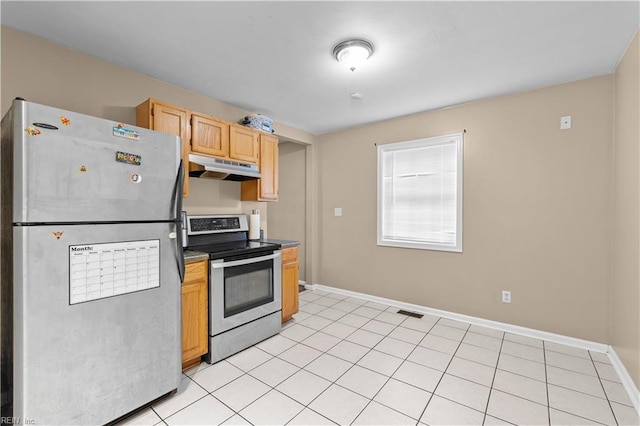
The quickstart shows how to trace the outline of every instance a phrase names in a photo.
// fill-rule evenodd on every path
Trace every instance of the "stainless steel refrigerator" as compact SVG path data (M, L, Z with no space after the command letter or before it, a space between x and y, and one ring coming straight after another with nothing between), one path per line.
M16 99L3 119L0 149L1 199L1 330L2 416L24 424L105 424L177 389L181 373L180 287L184 269L180 229L182 182L179 137Z

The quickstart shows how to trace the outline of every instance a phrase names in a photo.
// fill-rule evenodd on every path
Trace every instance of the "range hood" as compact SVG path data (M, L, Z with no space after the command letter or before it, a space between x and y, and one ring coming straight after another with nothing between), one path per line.
M221 159L194 154L189 154L189 162L195 164L205 167L203 170L193 170L189 171L189 177L208 178L235 181L242 181L260 179L261 175L257 165L228 160Z

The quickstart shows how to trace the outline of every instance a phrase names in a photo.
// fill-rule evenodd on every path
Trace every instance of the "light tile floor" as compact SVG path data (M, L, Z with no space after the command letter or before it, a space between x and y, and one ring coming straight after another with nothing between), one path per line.
M398 314L397 308L322 291L306 291L300 294L300 312L284 326L280 334L214 365L203 363L185 373L177 394L126 420L123 424L274 425L418 425L592 425L640 425L639 418L606 355L442 318L426 315L420 319Z

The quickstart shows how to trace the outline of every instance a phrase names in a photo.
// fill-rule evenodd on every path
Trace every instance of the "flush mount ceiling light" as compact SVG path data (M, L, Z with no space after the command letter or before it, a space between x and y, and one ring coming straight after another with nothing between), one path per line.
M333 55L336 60L346 66L352 71L365 62L372 54L374 50L372 43L362 39L348 39L337 44L333 50Z

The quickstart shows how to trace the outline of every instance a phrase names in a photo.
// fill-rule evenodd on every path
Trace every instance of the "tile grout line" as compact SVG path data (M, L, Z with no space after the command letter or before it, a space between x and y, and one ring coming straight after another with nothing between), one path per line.
M590 358L597 375L598 379L599 382L605 396L615 422L616 422L616 425L620 425L610 400L605 388L602 382L602 379L593 359L590 352L588 352Z
M500 346L500 350L498 352L498 356L494 370L491 384L489 389L489 393L487 399L487 401L484 412L482 424L486 423L486 418L488 414L488 409L491 397L491 394L494 388L495 378L497 374L500 357L502 353L502 349L504 344L505 333L503 333Z
M574 358L583 360L587 361L587 359L582 357L564 353L551 350L547 349L542 349L544 362L537 361L527 358L521 357L517 355L507 353L505 354L525 361L534 362L538 364L544 364L546 369L547 362L546 361L546 353L547 351L563 355L571 356ZM572 373L579 374L583 376L595 378L596 376L585 373L581 371L578 371L550 364L551 367ZM565 389L575 390L573 391L582 392L577 390L569 388ZM529 377L517 373L512 373L526 377ZM541 381L540 380L530 377L529 378L534 380ZM543 344L543 348L546 341L542 340ZM562 386L553 384L556 386L564 387ZM617 381L612 383L618 383ZM509 341L507 342L516 343ZM594 394L590 396L595 396ZM594 363L594 361L591 362Z
M392 332L400 326L406 319L404 319L404 320L397 324L390 324L394 326L392 330L373 346L373 347L369 348L369 351L367 352L354 363L352 367L351 367L337 379L334 383L336 386L340 386L348 390L366 398L370 400L369 401L356 416L351 423L352 425L359 416L360 416L373 401L375 397L386 384L390 381L391 377L391 375L388 376L387 380L379 390L374 394L372 398L369 398L365 396L344 387L337 383L337 380L338 380L342 377L355 366L357 365L357 362L361 361L368 354L372 352L377 344L385 338ZM378 316L382 313L388 311L384 310L383 310L375 317L370 319L356 330L362 330L362 329L362 327ZM394 370L394 374L395 373L402 363ZM372 371L375 373L382 374L369 369L367 370ZM361 368L365 368L366 370L366 367L360 366ZM356 332L355 331L349 335L349 336L354 333ZM371 332L370 333L376 334L378 333ZM416 424L419 423L419 419L416 423ZM356 344L358 343L352 342L350 342ZM369 331L367 330L363 330L364 331ZM353 311L349 312L353 313Z
M513 342L505 339L506 333L502 334L500 349L498 352L498 362L502 353L502 349L506 340L512 343L530 347L536 349L540 349L543 353L543 358L545 361L541 363L540 362L520 357L516 355L510 355L523 360L534 362L545 365L545 378L544 382L548 390L547 376L546 369L546 349L544 345L544 341L542 341L543 345L542 349L532 346L527 345L517 342ZM465 343L464 338L470 333L484 337L487 337L497 339L496 337L487 335L480 333L475 333L469 328L467 328L462 338L462 340L458 341L458 349L462 343ZM426 336L431 335L455 342L457 341L444 336L434 335L436 334L430 334L430 332L433 328L439 321L439 320L431 326L428 332L426 332ZM580 374L585 376L594 377L587 374L578 371L570 370L560 367L554 367L556 368L571 372L576 374ZM566 355L571 356L578 359L585 359L585 358L578 356L561 352L551 350L551 352L558 353L562 355ZM510 373L519 376L528 378L542 383L542 381L537 379L532 378L521 374L508 371ZM489 397L493 389L493 385L498 368L496 363L494 374L494 379L491 384L490 389ZM537 401L533 401L529 399L507 392L506 393L513 396L524 399L524 400L539 404ZM485 347L473 344L474 343L467 343L468 345L485 350L492 350ZM453 355L443 352L442 352L432 348L426 347L428 349L434 350L434 351L446 354L452 356L451 362L455 356L455 353L457 353L457 348ZM475 409L472 407L470 407L457 401L442 397L445 399L472 409ZM549 418L550 418L549 397L547 389L547 409ZM478 383L466 378L452 375L466 381L469 381L473 383ZM583 393L590 396L595 396L573 389L569 388L564 388L576 392ZM449 326L445 324L440 324L441 326L453 329L460 329L458 328ZM402 325L402 323L398 323L394 328L394 330ZM477 362L466 358L460 358L466 360L470 362ZM486 419L487 413L485 408L484 419ZM406 383L400 380L400 382L413 386L409 383ZM414 349L421 345L418 343ZM389 337L390 332L384 337ZM374 348L370 348L370 351L376 349ZM408 361L408 357L403 360ZM449 374L445 371L443 374ZM487 401L487 409L488 407L488 399ZM391 406L387 408L393 409ZM574 415L576 414L569 413L568 414ZM371 320L376 317L368 319ZM373 369L372 371L376 372ZM367 355L365 354L363 357ZM431 397L429 401L430 403ZM484 364L479 363L482 365ZM435 392L432 393L435 394ZM353 314L356 315L358 314ZM374 333L377 334L379 333ZM448 369L448 364L447 367ZM362 367L365 368L367 367ZM440 380L438 383L439 384ZM436 387L437 389L437 384ZM424 415L424 410L423 413Z
M544 363L545 381L545 385L547 401L547 406L548 424L551 425L551 413L550 398L549 385L547 368L546 351L546 347L545 342L543 339L542 344L543 357Z
M550 408L552 408L556 411L558 411L569 415L575 417L579 418L597 425L605 425L607 424L585 417L586 416L576 414L565 410L566 409L561 409L553 407ZM610 425L609 425L607 426L612 426Z
M549 385L560 388L568 390L572 392L581 394L590 397L596 398L607 401L609 407L617 426L619 424L616 417L607 394L603 388L603 392L605 395L605 399L579 390L568 388L567 387L549 383L547 381L547 388L549 388ZM586 415L579 415L575 413L553 407L554 410L558 410L577 417L583 418L587 420L601 424L601 422L585 416ZM597 378L602 388L602 380L597 369L594 364L594 368L596 371L596 376L592 376L586 374L564 369L563 370L581 374L585 375L589 377L593 377ZM560 369L560 367L550 366L552 367ZM588 356L592 357L591 356L590 351ZM545 373L546 371L546 362L545 364ZM545 360L546 358L546 350L545 352ZM591 360L593 364L594 362L592 358ZM549 412L550 410L552 407L549 407Z
M201 400L205 398L210 394L210 392L190 377L181 372L182 376L183 375L197 386L202 389L206 393L202 397L198 398L165 417L164 418L157 413L155 409L154 410L152 405L151 408L158 416L163 422L170 417L174 415ZM170 397L165 400L168 400L172 397ZM234 411L236 410L231 410Z
M452 354L445 353L429 347L424 348L432 350L448 355L452 355L450 361L437 384L428 403L420 417L423 415L431 400L435 394L435 390L444 376L444 374L449 374L446 371L456 354L458 350L462 343L466 343L463 339L470 333L484 337L493 338L497 340L497 338L493 336L473 332L470 328L471 324L465 329L465 332L460 341L457 341L448 337L438 335L430 333L432 330L439 322L442 317L439 317L437 321L431 327L427 333L426 331L425 337L428 335L432 335L441 338L449 340L453 342L457 342L458 344L456 351ZM500 349L498 352L498 362L502 352L502 348L504 344L504 341L508 341L512 343L525 346L536 349L540 349L541 348L528 345L518 342L513 342L506 339L506 334L504 331L502 334ZM492 351L491 349L481 346L476 345L472 343L467 343L468 345L485 350ZM563 355L571 356L580 359L586 359L581 357L570 354L568 354L561 352L551 351ZM490 388L490 393L493 388L493 380L495 380L495 376L497 373L498 368L497 363L494 369L494 379L492 380L492 384ZM443 398L471 409L476 410L472 407L468 407L468 406L457 401L448 399L443 397ZM522 398L521 396L515 395L508 392L504 392L515 397L521 398L530 402L537 403L536 401L532 401L526 398ZM394 326L393 330L388 333L385 337L393 338L389 336L392 331L401 326L404 321ZM474 383L478 384L472 380L463 377L459 377L454 375L451 375L460 379ZM540 364L539 362L535 361L525 358L518 357L517 355L510 355L520 359L528 361L535 362ZM438 324L441 326L454 329L462 330L460 328L449 326L445 324ZM577 371L563 369L563 370L570 371L574 373L586 375L586 374L579 372L575 372ZM414 345L415 347L409 355L410 356L416 348L420 346L419 342L418 344ZM486 419L487 414L486 410L488 407L488 399L487 403L487 407L484 412L484 419ZM470 362L477 363L477 362L473 360L465 359L467 358L460 358ZM510 373L523 377L530 378L517 373L511 372ZM541 349L543 353L543 359L545 353L544 344L543 340L543 348ZM372 347L367 353L371 352L376 347ZM368 318L370 321L376 318L376 317L372 318ZM410 383L406 383L400 380L400 382L410 385ZM360 330L366 323L359 327ZM407 356L404 361L409 361ZM546 382L546 371L545 373L545 384ZM541 382L540 380L529 378L535 380ZM482 365L486 364L478 363L478 364ZM541 363L546 365L546 362ZM385 310L381 312L386 312L386 310ZM353 311L349 312L353 314ZM561 369L561 367L555 367ZM358 315L357 313L353 315ZM422 365L421 363L417 365ZM367 355L365 354L363 357ZM339 386L341 385L336 384ZM548 401L548 394L547 399ZM403 327L406 328L408 327ZM419 330L414 330L417 331ZM374 333L377 334L379 333ZM365 368L367 367L362 367ZM427 367L430 368L432 367ZM571 390L573 389L568 389ZM405 413L400 413L403 414Z
M163 419L162 418L156 411L153 407L154 406L150 406L151 409L153 413L157 415L161 420L163 423Z
M406 361L408 361L408 357L412 354L415 349L419 347L419 343L414 345L414 347L410 353L404 358L403 357L402 361L390 375L388 375L387 379L385 382L369 401L365 407L359 413L354 420L355 421L373 401L381 405L399 413L403 415L412 419L414 419L412 417L393 408L374 400L375 398L380 392L390 381L393 377L392 377L399 369L404 363ZM392 338L388 336L391 333L399 327L406 321L406 319L394 326L394 328L386 335L385 335L383 339L387 337ZM421 418L424 411L424 408L423 411L416 421L416 425L421 422L420 421L420 417ZM370 351L366 354L360 358L360 360L369 353L375 349L375 346L370 349ZM424 337L419 340L422 341L429 333L430 332L426 332ZM437 321L430 327L429 331L434 327L437 322ZM395 339L394 340L402 341L402 342L411 344L413 343L406 342L399 339ZM394 355L384 353L387 355L400 359L399 357L395 357ZM429 400L426 405L425 408L426 409L431 398L429 398ZM410 384L406 384L414 387L416 387ZM399 382L403 383L405 383L399 380L398 380ZM360 367L365 368L367 367L360 366ZM381 374L383 373L376 372L376 373ZM412 330L415 331L419 331L417 330ZM385 311L382 312L386 312L386 309ZM433 392L432 395L433 397Z
M307 406L304 406L303 410L299 412L299 413L286 423L286 425L290 425L293 420L298 416L305 410L307 410L311 411L321 417L334 424L337 424L327 417Z
M252 425L254 424L249 421L238 412L232 409L225 404L221 401L220 402L232 410L234 414L229 417L219 424L223 424L228 421L232 418L236 416L238 416L247 422L248 424Z
M254 400L253 400L237 411L219 398L218 398L212 393L222 388L248 374L248 372L242 372L245 373L241 375L215 390L210 392L209 391L209 395L231 410L234 414L224 421L228 420L236 415L238 415L249 423L253 424L250 422L240 414L240 412L261 398L269 392L269 391L261 395ZM254 376L249 376L252 377Z
M431 392L433 397L434 393L435 395L435 390L444 376L444 374L448 374L450 373L445 373L456 354L458 349L461 345L463 343L467 344L476 348L489 351L494 352L493 350L482 346L475 345L471 343L464 342L464 338L470 333L474 335L478 335L484 337L493 338L497 340L501 340L501 346L499 351L497 351L498 355L498 360L502 349L503 343L506 339L505 340L506 333L502 332L502 338L499 339L493 336L473 332L470 328L471 324L466 328L464 333L460 341L455 340L448 337L438 335L430 333L435 326L438 325L439 321L443 317L439 317L437 321L430 327L429 331L425 332L422 330L415 330L413 331L418 331L422 333L425 333L425 337L430 335L448 340L454 342L458 343L456 351L452 354L447 353L439 351L436 349L431 348L422 346L423 348L435 351L444 354L451 356L449 363L443 372L443 374L438 383L434 389L434 392ZM384 336L386 339L386 337L406 343L411 344L413 343L407 342L401 340L390 337L389 334L394 330L402 326L403 320L401 323L395 324L390 325L394 325L394 329ZM480 411L461 403L457 401L444 397L440 396L441 398L446 399L454 403L458 404L476 411ZM468 382L481 385L487 387L485 385L478 383L466 378L457 376L453 374L451 375ZM419 342L418 344L413 344L415 347L405 359L404 357L404 361L415 363L412 361L408 360L408 358L415 349L420 346ZM519 398L529 401L533 403L539 404L538 402L534 401L512 394L506 391L505 393L513 396ZM449 326L445 324L439 324L439 325L451 329L463 330L461 328ZM466 358L460 357L460 358L465 360L469 362L476 363L480 365L487 365L485 364L479 363L473 360L470 360ZM371 348L370 347L368 352L359 359L356 363L363 358L370 352L375 349L375 346ZM368 322L357 328L360 329L370 321L375 319L376 317L372 318L366 318L369 320ZM523 377L530 378L517 373L510 372L509 373ZM536 362L525 358L521 358L514 355L514 357L528 361ZM411 383L407 383L401 380L397 380L403 383L415 387ZM380 373L374 370L368 369L367 367L359 366L361 367L380 374ZM496 363L494 374L494 379L497 372L497 365ZM340 385L341 384L336 383L336 385L341 387L347 390L351 390ZM419 365L433 369L432 367L425 366L421 364L417 363L415 364ZM355 393L363 397L367 398L367 397L356 392ZM353 314L353 310L347 314L360 315L356 314ZM521 343L515 342L510 342L526 346ZM536 349L540 349L541 348L529 346ZM539 381L540 380L529 378L533 380ZM381 312L387 312L387 310L383 310ZM432 396L427 404L432 400ZM395 411L392 407L387 407ZM425 408L421 416L423 415L426 408ZM489 387L491 392L492 387L493 386ZM440 370L434 369L436 372ZM365 410L363 409L359 415ZM378 333L371 332L371 333L378 334ZM486 409L484 415L486 416ZM568 355L567 353L562 355ZM373 402L373 399L369 400ZM367 329L363 331L368 331ZM421 341L425 338L423 337ZM393 356L395 355L387 354ZM410 329L408 330L412 330L414 329ZM345 337L343 340L347 338ZM386 405L382 404L386 407ZM365 305L360 305L363 306ZM317 314L312 314L315 315ZM365 318L367 317L362 317ZM403 327L406 328L408 327ZM363 345L358 345L361 346ZM579 358L581 357L576 357ZM405 413L400 413L403 414Z
M420 415L418 422L418 424L423 417L433 398L436 394L435 393L452 361L460 347L468 331L469 325L461 339L458 343L458 345L455 350L445 368L438 382L431 393L431 395ZM442 317L440 317L433 326L430 330L431 331L435 325L439 323ZM419 346L415 346L414 350L418 347ZM408 355L410 356L413 351Z
M357 363L364 358L367 354L371 353L379 342L371 348L367 347L368 351L359 358L353 365L334 381L331 383L365 398L369 400L369 401L362 410L358 413L354 419L354 422L371 403L375 397L386 384L391 380L392 376L400 367L402 364L402 362L390 376L389 374L387 380L385 383L371 399L365 396L351 390L336 382L342 377L356 365L358 365ZM367 320L362 326L358 327L351 333L340 340L344 341L350 336L358 330L361 330L369 332L373 334L379 335L381 334L362 329L362 327L371 321L375 319L381 314L389 311L385 310L381 310L376 316L371 318L365 317ZM403 319L404 320L396 324L392 324L384 322L393 326L393 328L385 335L380 335L384 337L380 341L388 337L394 339L388 335L399 327L407 320ZM348 312L340 318L341 320L345 316L349 314L360 316L359 314L352 313L360 307L364 306L366 305L361 305L353 310ZM415 349L420 345L415 343L413 350L408 354L406 358L403 359L403 363L408 360L408 358ZM359 365L359 367L363 368L378 374L382 374L375 371ZM315 398L308 404L310 404L326 391L326 390L322 392ZM439 318L432 326L429 330L430 331L435 325L439 320ZM365 347L365 346L346 340L349 342L361 346ZM391 356L395 356L390 354L389 354L384 354ZM395 339L403 342L405 342L399 339ZM426 331L425 336L429 333ZM385 408L387 405L382 404ZM339 319L334 321L334 322L339 321ZM419 418L416 423L419 423ZM392 407L387 407L388 408L393 409ZM375 309L374 307L369 309ZM412 331L418 331L417 329ZM404 343L412 344L408 342ZM399 413L405 415L407 414L401 413ZM349 325L348 323L344 325ZM393 411L399 412L396 410ZM420 340L424 339L424 337ZM323 353L327 353L326 351ZM399 359L401 358L395 357ZM380 321L383 322L385 321ZM385 352L380 352L383 353Z
M246 371L243 370L231 362L227 361L230 365L244 373L239 376L219 387L215 389L210 392L192 378L188 376L191 380L206 391L211 396L233 412L234 414L227 419L225 421L236 415L240 416L242 418L246 421L251 424L247 419L240 414L240 412L263 397L272 390L282 393L273 386L257 378L249 373L270 361L274 358L277 358L282 361L293 365L300 370L303 369L292 364L287 361L277 357L277 355L273 355L270 353L259 348L254 345L249 348L255 348L265 353L271 357L267 360L258 364L250 370ZM259 396L247 404L238 411L237 411L220 399L216 397L213 393L221 389L239 379L244 376L248 376L262 383L270 388L270 390ZM293 375L297 373L297 371L279 383L278 385L282 382L286 380ZM287 395L282 394L289 398L296 402L295 400ZM183 407L183 409L192 404L193 403ZM206 395L201 398L198 401L206 397ZM291 339L287 338L297 343L299 343ZM212 363L209 367L213 367ZM300 413L298 412L296 416ZM286 350L281 352L285 352ZM241 353L241 351L237 353Z
M270 361L270 360L256 366L255 368L246 372L240 370L244 373L229 382L210 392L209 395L210 395L232 411L235 413L227 419L225 421L236 415L238 415L246 421L251 424L245 417L239 413L272 391L275 391L303 406L303 408L291 419L286 423L289 422L303 411L307 407L291 397L285 394L275 387L278 386L278 385L287 380L298 372L303 369L293 364L289 363L299 369L297 371L278 383L276 386L271 385L250 374L250 372ZM271 389L247 404L238 411L235 410L223 401L216 397L213 393L222 388L246 375L262 383ZM282 361L288 363L288 361L277 358ZM273 359L278 357L273 355ZM235 364L234 367L239 368Z
M236 380L245 375L248 375L253 378L257 380L271 388L271 390L274 390L285 396L290 399L291 399L297 403L301 403L300 402L283 393L274 387L266 383L265 383L259 379L254 377L247 372L244 371L240 369L242 371L243 371L243 375L242 375L238 377L226 384L220 387L221 388ZM283 351L279 354L277 355L273 355L265 351L261 350L269 355L273 358L277 358L285 362L291 363L286 360L283 359L278 356L290 349L294 347L295 347L296 344L301 344L312 349L316 350L318 350L302 343L302 341L297 341L286 336L281 336L283 337L293 341L295 344L289 348ZM289 422L307 408L315 412L315 411L310 408L309 407L310 404L326 391L331 385L330 385L323 391L313 399L307 404L306 405L302 404L304 408L299 412L291 419L290 418ZM287 380L292 376L298 373L299 371L304 370L304 368L316 359L320 357L318 356L312 361L306 364L302 367L298 367L297 365L293 364L291 364L299 368L299 370L294 373L286 379L281 382L281 383ZM301 326L309 329L315 331L311 335L307 336L304 340L318 333L321 330L316 330L310 327L305 326L301 324L302 320L300 324L293 324L296 325L301 325ZM262 397L267 394L265 393L242 408L243 409L249 406ZM240 415L239 411L237 411L233 409L226 404L223 403L225 402L219 401L229 408L235 413L240 416L244 419L245 418ZM305 320L312 316L313 316L317 315L317 311L316 313L312 313L304 312L310 315L308 316L310 317L305 318ZM253 371L253 369L257 368L261 365L262 365L269 361L264 361L266 362L261 363L249 371ZM318 351L323 353L323 354L328 352L325 351ZM230 364L237 368L239 368L233 364L231 362ZM307 372L311 374L313 374L313 373L306 370L304 371ZM213 390L210 394L215 398L215 396L213 396ZM331 383L336 385L335 381ZM333 319L332 323L336 321L334 320ZM349 312L344 315L351 313ZM322 306L324 305L320 305L318 306ZM327 308L329 307L325 307L325 309ZM345 338L348 337L347 335ZM351 369L347 370L348 371Z
M549 385L547 376L547 372L546 351L548 350L551 352L559 354L565 356L569 356L574 358L586 360L586 358L580 356L551 349L546 349L544 339L539 339L543 345L542 349L544 362L542 363L545 367L545 382L547 390L547 399L548 417L550 422L550 416L549 393L548 387ZM498 360L499 360L504 342L505 341L535 349L540 349L539 347L528 345L524 343L517 341L513 341L506 338L507 333L503 332L501 344L501 349L499 352ZM449 363L446 368L448 368L451 361L455 356L459 347L463 342L464 339L469 332L483 336L496 338L494 336L486 335L479 333L475 333L468 327L465 331L465 333L462 338L458 343L458 347L451 357L452 357ZM580 371L577 371L564 368L563 367L553 366L553 367L576 374L578 374L589 377L596 377ZM596 396L575 389L567 388L563 386L558 386L565 389L575 392L583 394L589 396L596 397ZM435 390L446 373L446 369L441 378L438 382L427 405L431 402L431 400L435 394ZM526 358L520 357L516 355L511 355L510 355L522 360L540 363L540 362ZM435 325L437 325L443 317L439 317L436 322L426 334L429 335ZM457 340L451 339L448 337L433 334L431 335L450 340L455 342ZM532 401L526 398L521 397L507 392L509 394L522 399L535 403L537 403L536 401ZM472 342L467 344L486 350L491 350L485 347L474 345ZM531 378L517 373L509 372L511 373L520 376L528 378L533 380L540 381L541 380ZM596 373L602 387L602 380L599 376L597 369L596 368ZM589 351L587 351L591 360L593 365L595 361L593 360ZM438 324L449 328L455 328L457 327L452 327L445 324ZM432 348L426 347L427 348L441 353L445 353ZM496 364L496 368L494 372L494 380L498 368ZM476 383L463 377L458 378ZM394 329L400 326L403 323L398 323L400 324L395 325ZM410 354L419 346L419 342L414 348ZM610 408L611 406L610 401L607 396L606 398L609 403ZM462 358L470 362L477 362L475 361ZM426 406L421 416L425 414ZM390 332L384 337L389 337ZM370 348L369 352L374 349L375 348ZM408 357L404 359L408 362ZM452 401L458 404L460 403L456 401ZM485 409L485 419L487 414ZM493 389L493 382L492 385L490 389ZM575 415L577 414L569 413L568 414ZM369 320L376 318L369 318ZM614 420L615 418L615 412L614 414ZM400 381L404 384L405 382ZM604 398L598 397L600 399ZM613 411L611 407L612 413ZM584 418L588 420L590 419ZM595 369L595 363L594 366ZM605 394L606 397L606 391ZM462 404L461 405L466 406ZM559 410L564 411L565 410Z
M355 394L363 397L369 399L369 401L362 410L358 413L354 419L354 422L357 417L361 415L364 410L369 405L372 400L368 398L341 385L336 382L353 368L357 363L369 353L373 350L373 347L370 348L366 348L369 350L361 356L356 362L352 363L353 365L350 367L343 373L337 378L333 381L331 383L328 387L321 392L307 404L306 403L305 408L307 408L315 412L316 411L309 407L311 404L327 391L331 386L331 385L335 385L340 387L350 392L356 393ZM341 342L346 340L346 338L350 336L358 330L362 329L362 326L358 327L353 327L357 329L353 331L343 338L341 338ZM356 308L348 312L347 312L341 317L339 318L343 318L347 315L350 314L354 311L360 307L365 305L360 305ZM326 380L326 378L317 375L312 372L305 370L305 371L318 377L320 377ZM333 305L324 308L326 309L331 307L338 303L346 299L344 299L339 301ZM363 326L373 319L374 318L367 318L368 320L363 325ZM308 363L303 367L301 367L301 370L308 365L314 361L312 361ZM323 354L327 354L333 356L326 351L322 351ZM332 323L334 323L338 321L339 320L333 320ZM394 329L397 328L398 325L394 325ZM358 343L347 341L354 344ZM385 312L384 310L379 313ZM313 315L317 315L317 313L315 314L310 314ZM345 324L341 323L341 324L345 325L349 324ZM323 328L325 328L329 326L328 324L327 326ZM303 344L300 342L296 342L301 344ZM340 343L340 342L335 345L333 346L335 346ZM362 345L358 345L364 347L366 347ZM342 358L336 357L337 358L341 359ZM328 419L332 421L334 420L330 419ZM316 358L316 359L320 357L321 355L320 356ZM358 314L354 314L352 315L356 315ZM376 334L378 333L374 333L372 334ZM332 337L336 337L338 336L334 336ZM320 330L316 331L319 332ZM362 317L365 318L367 317ZM363 330L366 331L368 330ZM327 334L329 333L324 333ZM349 362L351 361L346 361ZM322 416L325 417L327 416Z

